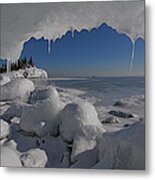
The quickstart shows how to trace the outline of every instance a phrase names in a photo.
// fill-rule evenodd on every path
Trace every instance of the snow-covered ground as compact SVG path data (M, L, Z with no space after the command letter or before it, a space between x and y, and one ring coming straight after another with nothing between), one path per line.
M17 76L8 75L1 87L2 91L0 101L0 115L1 133L0 137L1 155L1 166L28 167L44 167L67 168L84 168L107 169L145 169L145 143L144 100L144 96L140 95L134 96L127 98L121 99L111 105L106 106L102 105L94 105L96 99L84 98L84 91L67 88L55 87L51 85L42 86L38 86L32 81L28 79L20 78L18 71ZM8 82L8 76L10 79Z

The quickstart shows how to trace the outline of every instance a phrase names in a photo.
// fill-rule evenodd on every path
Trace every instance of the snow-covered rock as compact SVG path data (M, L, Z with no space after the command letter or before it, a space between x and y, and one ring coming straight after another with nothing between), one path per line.
M109 116L111 117L108 117L101 122L104 123L111 123L109 124L114 123L119 123L120 122L118 118L114 116Z
M145 130L144 123L140 122L138 122L134 124L125 129L121 130L117 132L108 133L104 133L101 138L99 142L99 163L94 166L94 168L109 169L132 169L134 170L139 169L144 170L145 168Z
M40 141L40 148L44 150L45 151L48 158L48 160L46 166L49 167L58 168L63 167L67 167L69 166L69 162L67 160L67 149L66 145L60 136L57 137L49 136L45 138L41 138Z
M30 94L30 92L34 90L34 86L33 82L27 79L16 79L6 84L1 87L1 101L16 100L26 100Z
M108 112L110 114L118 117L125 118L133 118L134 116L134 115L128 112L122 111L112 110Z
M31 149L21 155L20 158L21 162L24 167L45 167L45 166L47 162L47 158L46 154L44 150L36 149Z
M83 126L75 136L73 143L72 153L71 156L71 160L74 161L75 161L77 155L78 155L86 151L93 149L97 144L97 137L102 134L102 133L106 131L103 128L93 125L94 126L90 125L85 125L87 126Z
M10 127L8 123L1 119L0 120L0 142L2 145L4 141L7 140L7 136L10 134Z
M1 166L6 167L22 167L22 166L21 162L19 158L19 154L14 150L11 148L4 146L3 145L0 149L1 159Z
M38 101L37 103L32 105L29 107L25 108L21 117L20 125L21 129L22 129L27 132L32 132L40 136L43 136L49 133L50 132L52 133L54 127L57 120L57 116L62 108L63 108L60 100L56 98L49 98L42 101Z
M0 75L0 86L4 86L2 85L6 84L11 81L10 77L6 75Z
M76 134L82 127L86 125L90 125L101 126L101 124L98 118L97 112L96 111L93 105L88 102L84 101L82 101L80 102L67 104L63 110L62 109L60 120L60 126L59 124L60 129L60 133L64 140L68 142L72 142Z
M29 98L29 103L33 104L37 102L38 101L43 100L49 98L50 98L54 101L58 102L59 100L59 95L55 87L51 86L48 86L44 87L39 87L34 90L31 94Z
M3 119L8 121L9 120L13 118L14 117L21 117L21 116L23 112L26 107L31 106L29 104L20 102L15 102L13 103L12 103L10 107L3 113L2 117Z

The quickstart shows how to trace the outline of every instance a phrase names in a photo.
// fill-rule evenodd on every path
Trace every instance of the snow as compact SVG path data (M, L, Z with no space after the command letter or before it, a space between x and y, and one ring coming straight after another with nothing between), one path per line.
M39 101L41 100L48 99L48 98L52 99L52 100L57 102L61 100L59 100L59 95L55 87L51 86L46 86L48 87L39 87L35 88L35 89L31 94L29 98L29 102L30 104L34 104Z
M30 39L31 37L40 38L44 36L47 39L55 41L57 38L61 38L72 27L73 30L81 31L83 29L91 30L93 28L98 27L104 22L121 33L125 33L133 41L139 37L144 38L144 1L134 1L108 2L83 2L73 3L75 2L64 3L26 4L17 4L11 5L7 4L1 5L1 53L1 58L10 60L14 61L18 59L21 53L23 46L24 42Z
M11 80L18 78L24 78L24 74L25 72L27 73L27 77L30 78L46 78L48 77L47 72L43 69L38 68L34 67L29 67L31 68L20 69L17 71L10 71L7 73L5 73L1 74L1 80L2 78L1 85L3 85Z
M139 114L135 114L139 108L143 111L144 101L144 97L143 95L131 97L119 100L112 106L104 106L100 107L92 105L93 100L88 101L81 98L86 93L83 91L60 88L47 85L34 87L34 84L30 80L22 78L18 78L2 86L3 92L5 88L9 87L11 91L6 91L10 101L1 101L0 105L1 111L1 134L0 138L1 144L1 166L22 167L41 167L64 168L79 168L112 169L145 169L145 132L144 117ZM25 97L25 93L28 97L26 103L22 101L18 101ZM4 97L2 93L2 100ZM98 117L101 112L102 114Z
M12 149L8 147L3 146L3 148L2 146L0 150L1 156L1 166L6 167L22 167L21 160L20 162L19 156L16 151L15 151Z
M9 107L3 114L2 116L1 116L4 120L9 121L14 117L21 117L21 116L23 112L26 107L31 106L29 104L20 102L13 102Z
M94 168L113 169L132 169L136 170L137 169L141 170L145 169L145 130L144 123L140 122L138 122L125 129L118 131L119 132L107 133L103 134L100 140L99 145L99 163L94 166Z
M54 127L57 120L57 116L62 108L62 104L59 99L55 98L55 96L53 96L53 98L48 97L50 98L37 102L37 103L32 105L29 107L25 108L21 117L20 125L23 130L27 132L32 132L40 136L44 136L50 132L52 133Z
M0 86L1 86L11 81L10 77L6 76L7 75L3 76L5 75L0 75Z
M61 113L60 128L60 133L64 140L68 142L72 142L76 134L83 126L88 125L95 125L100 127L101 125L99 119L98 121L98 116L96 111L93 105L92 106L89 102L83 101L81 99L81 103L80 101L76 103L70 103L65 106Z
M16 79L6 84L1 87L1 101L18 100L26 100L30 94L30 92L34 90L34 86L33 82L27 79Z
M91 150L97 145L97 137L103 133L105 132L104 128L98 127L99 126L85 125L87 126L83 126L75 136L74 138L72 152L71 157L71 161L75 162L76 156L77 156L82 153L86 151Z
M43 150L37 149L31 149L21 155L20 158L21 162L24 168L25 167L45 167L45 166L47 162L47 158L46 154Z
M0 144L2 144L6 141L4 140L7 140L10 133L10 128L8 123L1 119L0 120Z

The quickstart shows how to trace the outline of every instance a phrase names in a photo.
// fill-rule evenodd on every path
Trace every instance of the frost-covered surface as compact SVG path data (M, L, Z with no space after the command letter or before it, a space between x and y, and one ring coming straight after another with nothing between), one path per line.
M144 140L144 127L145 125L143 113L144 109L144 96L134 96L119 100L113 105L106 106L97 104L94 98L89 98L89 103L84 91L83 91L51 86L47 85L38 86L28 79L18 78L2 86L3 88L8 86L10 91L6 91L8 99L2 97L0 104L1 115L1 133L0 140L2 161L1 159L1 166L30 167L76 168L115 169L145 169ZM23 98L26 94L26 97L23 103ZM24 90L21 88L24 84Z
M43 69L38 68L34 67L29 67L31 68L20 69L17 71L11 71L7 73L4 73L0 75L0 84L3 85L10 81L11 80L18 78L24 78L25 73L26 74L28 78L46 78L48 77L47 72Z

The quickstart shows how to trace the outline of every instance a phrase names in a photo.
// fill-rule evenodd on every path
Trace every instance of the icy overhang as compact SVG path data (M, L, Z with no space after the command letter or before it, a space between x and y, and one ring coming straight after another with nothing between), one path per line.
M61 38L68 30L74 31L75 30L80 31L83 29L91 30L92 28L100 26L104 22L110 26L114 28L121 33L125 33L133 41L139 37L144 38L144 1L140 0L138 1L115 1L93 2L85 2L51 3L17 4L1 4L1 58L6 59L13 61L17 60L21 53L23 46L24 42L28 40L32 37L39 38L44 37L47 39L52 39L53 41L57 38Z

